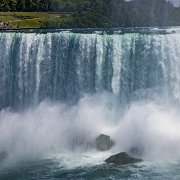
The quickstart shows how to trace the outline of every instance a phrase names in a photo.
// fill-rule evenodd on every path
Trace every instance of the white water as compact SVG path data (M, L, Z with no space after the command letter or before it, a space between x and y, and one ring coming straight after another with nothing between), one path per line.
M167 106L159 102L147 101L136 102L131 104L129 108L125 111L123 115L113 111L113 108L117 110L116 103L112 101L111 95L104 94L103 96L87 97L81 100L77 105L70 107L60 104L53 104L49 102L42 102L37 108L33 108L21 113L14 113L7 110L0 111L0 133L1 131L0 144L1 150L9 152L9 162L15 162L21 160L32 160L38 158L49 157L59 159L62 165L69 167L88 165L103 163L105 159L112 154L128 150L132 147L144 147L144 153L143 158L148 161L168 160L169 161L180 160L180 118L179 120L180 114L177 107ZM74 145L73 140L78 138L84 142L88 142L93 141L95 137L102 133L110 135L116 141L116 145L110 152L100 153L93 149L86 149L83 143Z
M16 33L0 33L0 62L1 66L0 71L0 105L2 109L0 113L0 151L8 152L8 162L14 162L25 160L31 160L45 156L57 159L65 166L70 167L103 163L106 158L115 153L128 150L132 147L142 147L144 151L143 159L148 161L161 160L169 161L180 160L180 113L179 109L180 91L180 34L152 35L133 34L117 35L80 34L66 33L30 34ZM110 152L100 153L93 149L87 149L82 142L92 141L101 133L110 135L116 142L115 146ZM75 104L69 105L69 101Z
M142 89L161 88L161 92L168 101L173 100L178 102L180 99L180 71L179 73L180 65L179 61L180 53L179 49L180 45L180 34L165 34L155 35L137 34L133 33L131 34L117 35L79 34L62 32L58 33L37 34L33 33L0 33L0 77L0 105L1 109L5 107L12 107L16 110L36 104L48 98L55 101L75 103L82 97L84 93L100 93L105 90L117 95L121 103L129 102L134 98L134 94Z

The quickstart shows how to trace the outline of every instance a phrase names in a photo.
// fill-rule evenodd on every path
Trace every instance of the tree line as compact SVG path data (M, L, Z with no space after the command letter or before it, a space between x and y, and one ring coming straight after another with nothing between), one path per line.
M44 25L48 28L59 27L69 28L74 27L83 27L81 28L90 27L114 27L147 26L173 26L180 25L180 8L175 7L169 2L165 0L134 0L130 1L120 0L0 0L0 11L40 11L69 12L74 12L74 14L64 20L57 20L54 22L49 22Z
M3 11L22 11L27 12L32 11L30 12L36 11L40 11L44 12L48 11L52 11L56 12L61 11L67 11L73 12L71 11L76 11L81 8L86 6L86 0L0 0L0 10Z
M49 0L0 0L0 10L3 11L14 11L12 12L19 11L48 11L49 9Z
M64 27L79 27L83 28L90 27L104 28L119 27L130 27L163 26L180 26L180 8L174 7L172 3L168 1L164 0L134 0L130 1L120 0L87 0L84 7L83 6L75 13L70 21L64 22L59 24L59 26Z

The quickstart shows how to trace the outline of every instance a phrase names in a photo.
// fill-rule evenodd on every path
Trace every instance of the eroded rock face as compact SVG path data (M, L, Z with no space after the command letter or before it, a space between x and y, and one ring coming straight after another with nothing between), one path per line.
M135 163L142 162L142 159L134 158L129 155L125 152L123 152L118 154L117 154L110 157L106 160L105 161L106 163L113 164L122 165L126 165Z
M8 156L6 152L1 152L0 155L0 162L4 161L7 157Z
M100 151L105 151L109 150L115 145L115 141L111 140L110 136L109 136L103 134L99 135L95 140L95 142L96 148Z

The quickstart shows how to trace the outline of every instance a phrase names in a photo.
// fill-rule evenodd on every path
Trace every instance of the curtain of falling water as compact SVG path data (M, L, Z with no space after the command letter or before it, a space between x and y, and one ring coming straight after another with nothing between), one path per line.
M180 34L146 35L135 33L120 35L107 35L71 33L64 32L40 34L32 33L0 33L0 108L9 107L17 108L26 107L36 104L47 98L61 102L75 102L81 98L84 93L93 93L107 91L117 95L120 102L129 102L134 96L136 92L140 93L142 89L148 89L161 88L161 93L178 101L180 100Z

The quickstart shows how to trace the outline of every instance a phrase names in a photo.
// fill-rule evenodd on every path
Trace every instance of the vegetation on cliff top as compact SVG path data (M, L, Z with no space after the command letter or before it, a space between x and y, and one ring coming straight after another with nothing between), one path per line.
M0 21L11 21L10 23L13 27L19 24L23 27L30 23L29 27L33 26L37 27L50 28L77 28L112 27L150 26L173 26L180 25L180 8L174 7L171 3L164 0L134 0L132 1L118 0L56 0L0 0ZM19 12L24 12L20 17ZM30 16L28 12L31 12ZM12 16L12 12L14 13Z

